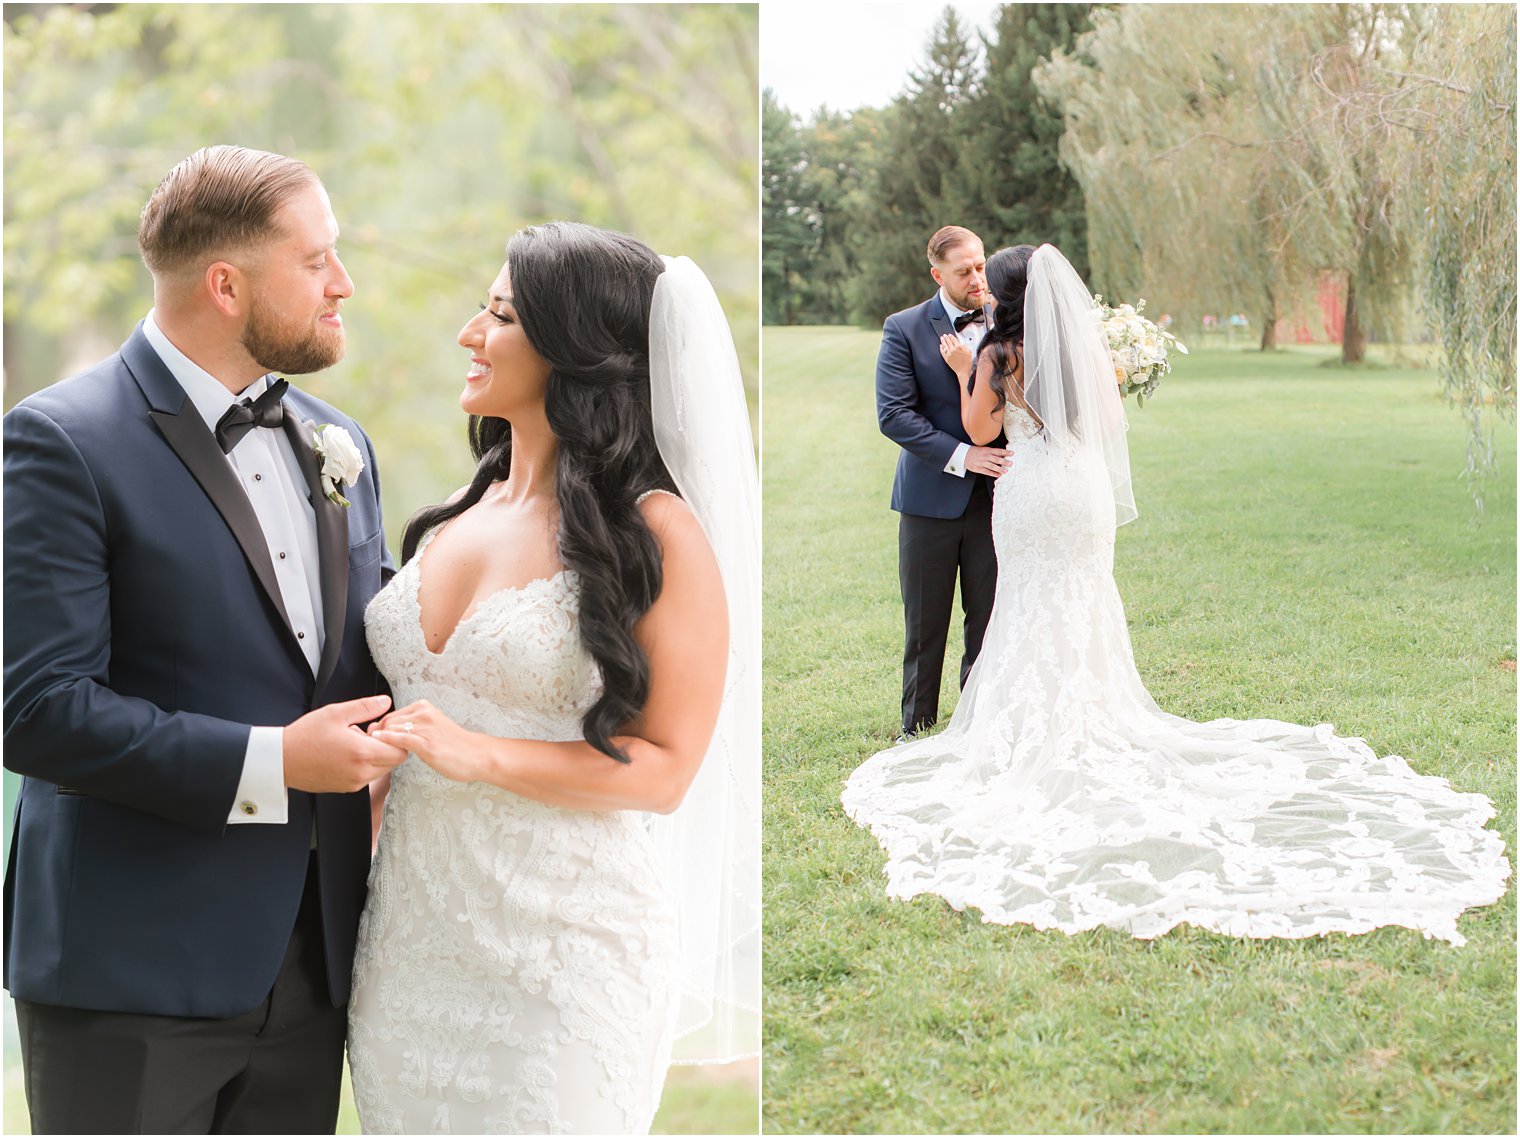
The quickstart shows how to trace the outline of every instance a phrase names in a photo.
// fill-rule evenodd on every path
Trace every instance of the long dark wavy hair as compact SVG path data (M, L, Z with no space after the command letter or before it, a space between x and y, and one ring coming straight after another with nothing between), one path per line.
M984 353L993 363L989 381L1000 408L1007 402L1010 384L1016 368L1022 360L1025 315L1024 304L1030 258L1036 250L1032 245L1019 245L998 250L986 261L986 275L989 292L996 301L992 323L980 342L968 390L974 390L976 368Z
M633 237L579 223L558 221L521 229L507 244L514 307L528 342L551 367L544 400L547 420L557 439L555 490L559 514L557 545L561 562L580 577L579 629L582 643L601 669L603 692L581 721L588 743L618 761L630 760L611 740L644 706L649 690L649 663L632 630L660 594L663 581L660 547L637 506L639 496L650 489L677 490L657 451L652 421L648 348L650 311L656 280L665 268L659 256ZM411 560L424 533L475 505L492 484L509 477L513 438L505 419L471 416L467 436L478 467L466 492L455 502L422 508L408 521L402 541L402 563Z

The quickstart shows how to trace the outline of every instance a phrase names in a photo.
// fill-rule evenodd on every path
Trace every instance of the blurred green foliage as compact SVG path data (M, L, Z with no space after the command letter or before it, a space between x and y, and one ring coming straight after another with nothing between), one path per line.
M800 118L768 89L763 96L762 214L764 218L763 319L766 324L844 324L878 327L888 314L918 302L934 290L924 252L930 235L946 223L966 226L983 238L988 254L1008 244L1054 242L1084 275L1087 267L1086 218L1081 188L1058 160L1063 119L1032 87L1032 71L1053 52L1069 47L1087 29L1089 4L1017 4L1001 5L991 31L977 35L946 5L900 95L884 107L842 112L819 106Z
M5 405L111 353L151 305L151 280L136 255L136 223L143 203L168 169L199 146L226 142L290 154L311 164L329 188L342 233L340 248L357 290L346 306L349 355L336 368L302 379L302 386L353 414L376 441L392 548L407 515L466 482L472 467L458 405L466 356L453 340L500 267L506 238L523 225L564 217L632 232L662 253L690 255L710 276L729 316L751 395L758 380L758 14L748 5L5 5L4 40L5 144Z
M440 5L6 4L4 11L4 407L112 353L152 304L151 279L136 254L136 220L153 188L174 164L203 145L231 143L288 154L310 163L327 184L342 232L340 249L357 291L345 308L349 353L338 366L299 383L354 415L376 443L392 550L407 516L466 482L472 469L459 407L466 357L454 340L501 266L506 238L523 225L563 217L631 232L663 253L688 255L708 273L730 319L753 408L758 388L758 17L755 5ZM692 1117L660 1123L699 1131L753 1129L755 1091L743 1084L669 1096ZM5 817L12 817L16 779L6 773Z

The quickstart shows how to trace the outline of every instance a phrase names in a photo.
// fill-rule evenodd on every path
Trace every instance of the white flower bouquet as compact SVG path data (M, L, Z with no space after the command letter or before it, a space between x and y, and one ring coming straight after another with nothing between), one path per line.
M1187 348L1171 334L1140 314L1146 302L1142 299L1135 305L1123 304L1116 307L1107 304L1100 295L1093 295L1094 313L1105 334L1117 381L1123 395L1136 394L1138 405L1143 406L1146 397L1153 395L1161 380L1172 369L1167 353L1170 344L1183 354L1187 354Z

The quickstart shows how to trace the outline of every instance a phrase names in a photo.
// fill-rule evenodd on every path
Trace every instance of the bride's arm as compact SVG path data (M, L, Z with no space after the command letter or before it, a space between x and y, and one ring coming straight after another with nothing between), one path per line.
M711 738L722 697L728 645L727 605L715 558L697 520L685 503L669 495L655 494L640 506L662 547L663 583L660 595L633 631L649 660L650 685L645 709L616 740L632 761L621 764L583 741L553 742L496 738L460 728L425 700L391 712L371 730L375 737L410 751L452 780L486 782L528 798L571 809L672 811L679 805L698 769ZM402 722L412 725L410 733L398 729Z
M978 359L974 383L963 379L960 385L960 395L962 423L971 442L976 445L987 445L1002 432L1003 408L992 389L991 380L993 365L987 354Z

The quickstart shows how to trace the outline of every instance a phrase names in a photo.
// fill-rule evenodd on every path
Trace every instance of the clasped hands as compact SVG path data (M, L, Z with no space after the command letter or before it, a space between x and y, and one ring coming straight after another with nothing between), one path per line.
M482 751L471 742L478 737L454 723L425 700L386 713L392 702L389 696L378 695L317 708L283 729L282 742L286 786L311 793L350 793L363 788L401 764L411 751L451 780L468 781L476 778ZM360 725L370 723L367 731Z
M460 726L428 701L420 700L389 713L368 728L370 738L416 755L446 778L463 783L482 778L484 754L479 744L480 736Z

